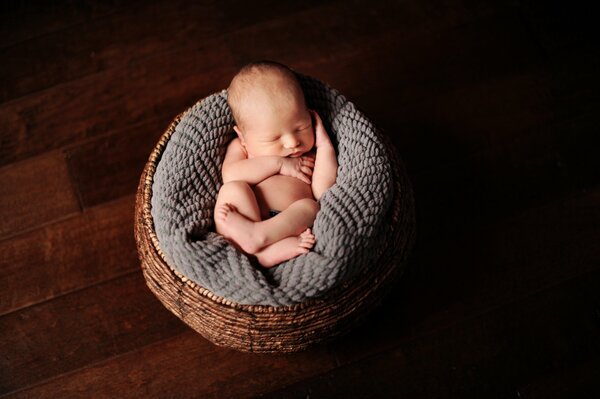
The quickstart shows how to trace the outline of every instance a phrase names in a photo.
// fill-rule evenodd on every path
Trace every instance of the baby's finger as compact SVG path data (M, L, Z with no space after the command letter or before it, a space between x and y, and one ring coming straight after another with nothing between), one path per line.
M314 121L315 119L315 124L317 125L322 123L321 119L319 115L315 110L311 110L311 111L313 115Z
M313 165L314 167L315 161L313 158L310 158L306 157L308 158L303 158L302 161L303 164L306 164Z
M308 167L304 166L302 168L301 166L301 171L306 175L312 176L313 172L313 170Z
M311 184L311 179L307 176L303 174L300 174L299 179L300 177L300 181L301 180L307 184Z
M315 165L315 163L313 162L303 162L300 166L301 168L306 167L312 169L314 169Z

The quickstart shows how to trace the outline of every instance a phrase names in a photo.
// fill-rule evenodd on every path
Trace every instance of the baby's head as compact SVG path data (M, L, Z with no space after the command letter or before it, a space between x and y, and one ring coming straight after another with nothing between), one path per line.
M228 102L233 114L236 125L234 129L249 155L254 157L271 155L297 157L311 150L315 141L312 116L306 105L303 92L296 76L289 68L281 64L269 61L262 61L249 64L243 67L234 77L228 89Z

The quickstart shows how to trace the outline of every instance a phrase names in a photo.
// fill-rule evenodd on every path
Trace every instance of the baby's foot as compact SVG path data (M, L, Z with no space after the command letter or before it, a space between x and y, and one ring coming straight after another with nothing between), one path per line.
M260 234L255 227L255 222L247 218L239 212L234 205L226 203L218 207L215 211L215 218L220 224L223 236L232 240L244 251L249 254L254 254L263 247L266 240L265 234Z
M309 252L310 249L314 246L315 242L315 237L312 233L311 229L309 228L308 227L305 231L298 236L298 251L299 251L298 255Z
M309 228L299 235L300 236L286 238L270 245L255 254L260 264L265 267L272 267L282 262L306 253L315 245L315 237Z

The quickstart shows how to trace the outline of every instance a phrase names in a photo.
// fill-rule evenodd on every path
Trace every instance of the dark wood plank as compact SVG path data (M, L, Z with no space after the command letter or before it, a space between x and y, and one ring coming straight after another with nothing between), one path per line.
M163 307L147 288L140 271L128 275L34 306L0 317L0 354L0 370L0 394L8 393L104 360L117 355L172 337L189 328ZM201 344L205 351L213 350L212 345L206 342Z
M415 24L400 25L395 29L383 30L357 36L350 49L343 47L338 49L334 38L319 41L320 47L313 51L327 50L330 58L304 57L300 50L305 41L304 37L290 38L290 45L298 46L298 51L290 52L288 48L266 46L273 33L273 27L260 25L239 33L250 36L256 44L275 52L272 57L289 57L289 62L302 70L328 82L352 100L380 125L393 118L399 127L410 127L403 122L416 119L412 114L417 110L420 118L429 110L427 117L435 120L435 111L442 116L449 106L467 106L487 97L496 90L502 90L496 99L486 99L490 103L480 105L484 112L494 112L498 101L513 101L521 95L527 96L520 102L505 105L512 108L504 109L505 115L524 106L525 110L536 107L543 111L544 102L548 102L547 85L541 55L523 27L515 10L493 13L484 9L473 15L452 16L430 22L431 28L420 17ZM231 45L236 55L246 48L239 39ZM439 103L423 105L424 100L432 102L440 95L450 97L438 99ZM416 136L412 130L403 129L412 139ZM480 125L487 115L476 115ZM457 110L449 108L445 120ZM471 108L464 110L472 113L478 111ZM518 93L506 92L508 87ZM342 25L342 15L337 23ZM409 18L418 16L409 13ZM421 104L423 109L414 109Z
M217 397L412 396L451 397L584 397L598 391L599 326L598 322L600 163L595 144L600 96L600 52L593 38L593 16L582 7L532 2L432 0L383 4L367 1L294 4L269 0L242 5L229 1L170 8L167 1L140 4L86 0L75 5L74 11L31 2L22 6L33 13L2 14L16 21L0 25L0 59L0 98L11 99L0 104L0 167L0 217L0 226L16 233L0 234L1 269L0 286L0 396L31 397ZM408 166L417 198L419 236L409 269L384 302L357 330L331 344L297 355L249 355L214 347L165 310L147 289L139 271L131 231L131 209L139 172L152 146L169 121L197 99L225 87L237 67L248 60L274 57L341 90L393 138ZM24 212L13 214L4 205L15 205Z
M594 187L600 182L598 159L594 152L596 112L592 112L578 118L531 129L511 145L493 147L453 163L444 165L429 165L418 171L419 164L410 164L417 169L413 176L413 180L421 232L427 236L431 233L435 235L465 231L475 226L504 218L521 209L537 205L578 190ZM414 159L414 154L407 150L407 158Z
M448 108L448 111L432 113L427 120L445 127L444 133L450 137L445 137L431 129L425 130L416 126L418 117L424 118L423 112L426 107L421 104L407 106L408 111L399 111L407 116L402 118L401 134L396 131L390 132L394 139L402 142L403 146L413 146L417 151L408 150L408 160L412 170L430 167L437 162L441 164L464 158L468 153L491 144L489 136L498 135L501 128L500 124L508 125L513 132L519 132L533 125L543 124L549 118L549 112L544 110L545 95L539 95L546 89L539 83L535 72L523 76L509 76L499 81L497 77L458 92L454 91L448 96L439 101L439 108ZM90 205L122 195L132 193L135 189L136 176L151 147L142 130L147 127L141 126L84 144L81 149L76 148L68 152L81 196L85 205ZM492 33L488 40L478 39L472 52L479 54L483 48L495 47L500 37L506 39L506 19L513 23L514 17L505 15L488 21L474 23L467 29L463 27L448 30L445 34L449 42L471 43L465 36L473 38L486 25ZM464 110L455 105L457 96L464 98L459 104L481 103L481 110L477 113L478 126L470 126L470 134L466 136L467 127L460 124L461 118L473 117L473 109ZM374 63L375 59L383 58L389 50L389 46L378 46L375 53L370 44L363 52L353 53L354 61L359 62L367 52ZM363 97L367 106L384 102L392 103L392 92L372 92L368 98ZM327 75L338 69L339 59L317 64L319 72ZM382 115L380 110L374 113L386 121L399 112L385 104L382 108L387 110L387 115ZM434 61L438 70L457 68L444 62L444 55ZM501 100L488 100L490 85L496 90L502 90ZM523 115L517 122L504 121L507 111ZM361 91L366 82L358 80L349 87L351 92ZM434 41L439 48L428 49L432 53L444 49L437 34ZM490 57L489 64L493 65L499 61L506 63L505 57ZM497 105L503 101L509 101L512 105L509 111ZM446 145L431 146L432 135L436 135L435 140ZM521 62L526 65L536 62L535 56ZM147 128L153 130L163 124L152 122ZM451 115L460 115L452 122L447 122ZM529 47L525 46L519 51L529 54ZM463 141L453 143L450 149L448 143L459 138ZM547 136L538 135L542 145ZM137 140L149 144L141 146L136 145ZM490 127L484 124L485 119L491 120ZM472 75L467 67L465 78ZM510 65L516 64L514 53ZM465 61L465 68L473 61ZM134 134L136 138L128 138L128 134ZM418 147L429 146L427 151ZM486 128L485 135L481 130L482 126ZM352 76L350 70L346 70L347 75ZM340 74L338 78L343 79L345 74ZM412 81L414 77L408 76L407 80ZM410 115L410 110L419 116ZM423 156L421 152L426 152L428 156ZM409 69L414 69L415 65L411 65ZM133 170L127 169L130 164ZM430 70L431 76L436 74Z
M478 397L495 398L518 397L519 386L542 373L569 367L600 355L600 329L597 318L598 290L600 283L600 271L597 270L518 302L452 326L447 329L422 336L410 341L401 342L394 348L360 360L263 396L271 398L327 397L449 397Z
M425 32L442 30L507 8L501 2L487 1L472 3L459 0L446 2L443 5L435 1L415 1L388 3L368 2L369 1L333 3L318 9L309 9L304 12L287 17L274 19L267 23L255 25L228 35L226 39L239 63L243 64L256 59L276 59L287 64L302 68L338 58L341 54L356 54L363 51L367 44L375 40L380 35L390 33L399 40L404 37L413 37Z
M405 103L414 103L436 95L500 77L509 77L540 65L542 55L528 33L522 25L516 10L512 8L496 10L482 3L479 8L469 11L441 13L434 16L421 15L425 10L404 10L389 14L393 19L388 30L374 29L372 33L357 36L347 47L339 45L336 37L318 41L314 57L304 57L302 47L307 39L299 35L291 38L287 47L268 47L273 27L257 26L244 33L253 38L253 42L273 53L268 56L287 59L301 70L328 82L364 109L368 100L374 111L383 105L386 112L393 108L396 112L401 111ZM242 44L231 43L235 54L245 51ZM405 15L412 22L397 24L398 15ZM291 46L297 46L297 52L286 51ZM329 57L316 57L326 51ZM339 21L339 31L344 26L343 21ZM252 58L250 53L243 61Z
M564 399L569 398L594 398L600 396L600 382L598 378L600 374L600 356L592 360L587 361L570 368L553 373L531 383L529 383L518 389L520 397L526 399L532 398L547 399L560 398Z
M40 303L58 296L122 275L138 268L139 264L133 236L133 218L134 196L129 196L100 207L89 210L70 218L0 242L0 268L3 272L0 276L0 290L2 298L0 305L0 315Z
M141 123L150 119L167 115L172 117L194 103L196 99L226 87L236 69L225 46L219 41L204 42L195 52L163 53L154 58L119 69L112 69L27 97L0 105L0 166L54 148L58 148L93 137Z
M564 50L582 46L595 45L598 32L597 22L594 17L596 13L591 3L580 2L571 6L567 6L558 2L542 2L527 0L519 3L520 15L528 29L536 38L541 48L549 55L560 53Z
M537 47L535 41L530 38L514 11L478 19L457 27L404 41L393 36L375 42L361 53L361 58L342 64L342 72L331 70L331 74L352 81L364 81L365 76L378 77L361 86L356 85L348 91L360 108L381 127L397 137L397 142L403 146L412 146L425 142L444 140L439 147L446 149L445 154L428 144L427 152L434 150L437 157L488 145L504 144L524 129L550 122L566 96L556 91L558 85L571 91L590 83L589 75L595 68L584 61L581 78L568 72L581 67L581 60L563 60L564 71L553 70ZM590 55L588 62L598 56ZM350 83L340 82L342 88ZM419 148L419 156L426 152Z
M58 151L54 151L42 156L9 166L0 169L0 239L17 234L28 229L80 212L80 206L72 185L63 153Z
M499 217L516 208L558 196L572 189L596 184L598 180L598 158L593 152L595 116L600 105L598 83L594 76L599 58L598 52L572 53L546 64L532 42L521 38L528 36L522 28L512 28L518 21L513 14L505 14L483 19L416 41L409 60L397 61L394 68L385 60L378 62L369 48L362 52L370 65L383 65L373 76L384 77L380 81L394 83L396 74L400 75L398 91L368 86L373 92L358 92L356 103L392 137L404 158L417 185L418 204L426 211L420 215L452 226L459 222L477 223L482 218ZM359 74L371 70L360 71L361 65L357 57L357 63L349 63L348 70L360 70L348 74L326 67L321 70L343 78L353 76L355 80L360 80ZM404 72L423 71L421 75L415 74L403 76ZM435 79L436 72L447 79ZM431 212L431 201L438 212ZM395 50L390 41L391 55Z
M423 155L425 147L432 152L424 162L437 160L441 163L451 163L477 151L513 143L515 139L534 127L547 125L552 119L553 115L548 103L547 84L540 76L539 70L534 70L515 75L500 75L474 85L466 85L461 88L430 97L422 101L403 105L402 107L393 107L387 104L382 107L389 112L381 121L387 125L394 110L396 114L398 132L405 144L407 140L415 140L406 144L408 148L420 150L419 155ZM403 132L420 132L407 135ZM432 146L432 140L438 145Z
M152 150L168 126L172 117L162 118L152 118L136 126L88 141L83 144L71 147L65 150L70 170L84 208L93 206L126 195L135 194L140 176Z
M123 398L156 397L250 398L273 387L281 387L299 380L306 376L315 374L329 370L335 366L335 361L325 347L302 353L261 355L244 353L216 347L207 348L207 342L192 331L187 331L173 338L80 370L6 397L11 398L49 397L58 396L62 398L115 397Z
M108 16L116 12L125 4L133 4L133 1L110 0L110 2L94 0L77 1L71 0L47 2L43 1L26 1L10 0L2 2L0 10L0 48L2 48L67 28L71 26L89 22L97 18Z
M46 149L68 145L91 136L95 136L138 123L152 115L174 115L198 98L226 87L237 66L248 60L239 54L253 41L251 31L243 30L217 38L202 41L202 47L193 52L188 49L178 49L157 54L122 68L113 68L40 93L0 105L0 132L23 132L18 134L0 136L0 164L4 164L36 154ZM380 6L379 13L386 16L388 22L381 29L369 19L353 30L348 30L345 40L347 47L339 48L338 30L349 21L337 17L329 26L320 24L322 32L331 31L328 40L314 36L313 40L321 44L320 51L326 53L346 52L356 44L368 45L368 41L363 36L372 28L377 33L385 34L386 29L397 25ZM307 25L307 18L321 18L327 9L327 4L316 11L301 12L278 20L279 28L284 29L301 24ZM476 6L473 11L461 11L439 22L431 22L439 29L489 12L491 6L480 11ZM344 15L353 15L357 21L364 21L362 8L349 8ZM296 57L297 62L306 61L313 63L318 62L318 57ZM302 48L306 45L306 37L296 37L294 43ZM432 11L417 7L426 17L431 19ZM294 54L291 44L285 44L285 54ZM273 38L273 30L271 26L265 37ZM53 140L46 140L48 130L53 132ZM268 54L253 53L252 58L259 58ZM25 142L21 139L25 134L32 139ZM290 62L286 57L278 57L281 61ZM330 7L329 13L337 8ZM108 121L105 115L112 115Z
M475 316L580 275L597 270L600 263L600 249L596 244L600 238L597 226L600 220L600 212L597 205L600 200L600 186L593 191L585 192L538 207L529 209L497 222L472 228L463 233L451 231L425 237L420 233L407 273L377 311L373 313L365 324L346 337L333 344L342 363L356 360L370 354L385 350L400 341L405 341Z
M556 138L566 131L556 131L556 125L585 114L600 104L582 89L596 84L592 76L598 59L598 53L545 65L546 60L513 11L480 18L460 26L405 39L397 32L382 34L354 53L337 53L335 58L313 64L305 63L307 71L330 82L348 96L394 139L412 170L433 169L439 164L450 164L468 159L477 151L503 150L505 146L519 146L523 136L534 134L539 146L546 148L568 137ZM574 112L565 113L566 105L586 102L586 108L569 106ZM535 140L526 138L532 145L536 146ZM576 68L581 74L570 74Z
M200 43L243 27L248 24L255 24L286 13L294 13L314 5L315 1L298 4L287 2L262 1L251 5L237 4L234 8L226 2L193 2L178 0L177 1L143 2L124 7L109 18L101 18L31 40L0 51L0 57L5 61L0 66L0 101L6 101L107 69L124 66L148 57L182 48L192 52Z
M578 259L600 259L600 255L593 245L599 239L596 227L599 216L597 206L600 190L593 193L530 211L495 226L490 226L454 240L430 241L426 248L417 248L416 263L382 308L373 314L366 325L330 346L342 363L352 362L385 349L470 318L515 299L594 269L598 262L578 262ZM8 363L5 368L12 369L21 376L10 388L23 387L42 380L33 376L42 373L42 377L55 376L154 342L146 331L154 330L154 337L168 338L171 332L159 327L170 319L160 309L149 305L154 302L138 277L132 276L63 297L42 305L11 314L0 320L4 335L11 338L3 349ZM96 350L91 349L56 359L57 354L70 349L60 338L64 331L85 331L85 339L101 346ZM37 357L37 367L29 373L24 365L32 360L19 342L24 340L33 346L32 339L50 343L48 347L38 344ZM156 382L160 387L176 385L176 379L191 381L197 377L197 368L175 368L174 379ZM128 369L131 360L112 359L98 378L114 379L115 370ZM62 321L43 336L36 335L35 329L49 317ZM166 350L142 349L151 353L160 353L160 360L147 360L152 364L164 364ZM31 313L48 315L42 321L23 326L22 319L38 320ZM94 327L98 320L116 320L110 329ZM98 369L82 370L84 382L93 379ZM120 338L111 352L105 346L113 335ZM125 326L140 318L140 329L127 330ZM282 370L278 368L264 378L277 379ZM95 310L79 314L73 309L86 309L93 302ZM61 379L50 385L52 390L64 385L65 381ZM158 312L161 320L154 320L153 312ZM70 373L65 379L77 383ZM436 284L431 283L431 275L436 276ZM523 259L527 259L528 267L523 268ZM118 298L128 297L127 304ZM572 232L565 238L564 231ZM155 371L147 370L152 376Z
M336 58L335 62L313 65L308 68L346 94L373 120L389 134L406 154L405 158L421 169L421 164L453 162L477 149L517 144L522 135L541 129L544 125L561 123L596 110L600 104L598 81L595 76L600 60L600 54L597 50L576 48L565 51L558 57L547 58L522 25L519 16L512 11L480 18L457 27L405 39L401 35L393 34L377 37L354 56Z

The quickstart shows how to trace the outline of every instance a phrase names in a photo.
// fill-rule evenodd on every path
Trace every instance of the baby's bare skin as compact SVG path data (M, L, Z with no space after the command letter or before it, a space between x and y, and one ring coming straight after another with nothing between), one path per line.
M314 199L311 186L296 178L279 174L275 174L252 187L258 202L261 213L262 220L269 218L269 210L281 210L285 209L294 202L300 199L307 198Z
M234 242L240 249L248 253L254 254L258 259L260 264L266 267L270 267L289 259L308 252L313 246L315 242L315 238L309 227L297 236L290 236L265 246L261 248L253 237L257 237L258 224L245 217L231 204L225 204L217 208L215 218L222 221L224 228L222 234L225 236L234 236L237 238Z
M235 103L235 108L243 117L243 127L237 125L233 128L239 136L228 145L222 172L224 184L219 192L215 209L216 230L245 253L256 256L261 266L270 267L309 251L315 243L315 238L310 228L319 209L317 199L335 182L337 163L333 147L317 113L307 109L299 86L277 70L257 71L244 81L244 101ZM281 211L275 216L269 218L269 210ZM230 98L234 93L235 77L230 89Z

